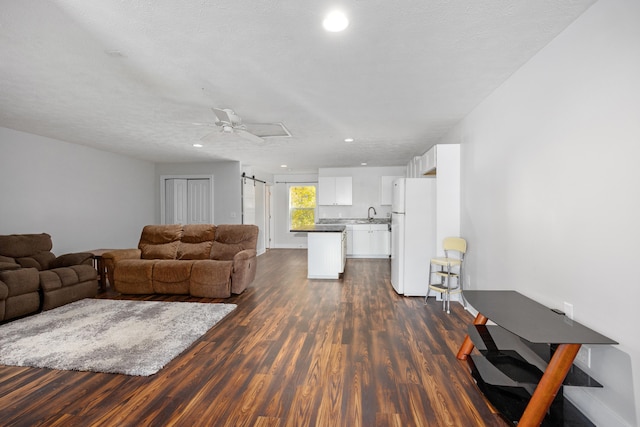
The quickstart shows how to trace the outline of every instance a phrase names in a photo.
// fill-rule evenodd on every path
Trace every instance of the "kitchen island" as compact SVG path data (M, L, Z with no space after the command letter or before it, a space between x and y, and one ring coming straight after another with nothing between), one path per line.
M307 233L308 239L307 243L308 249L308 278L313 279L338 279L341 273L343 273L346 260L346 225L329 225L315 224L315 225L297 229L292 229L291 232L303 232Z

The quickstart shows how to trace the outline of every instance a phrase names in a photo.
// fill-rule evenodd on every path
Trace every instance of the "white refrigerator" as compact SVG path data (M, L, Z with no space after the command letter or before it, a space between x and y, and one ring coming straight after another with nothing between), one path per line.
M393 182L391 246L391 283L397 293L406 296L425 296L427 292L429 267L430 259L436 255L436 185L435 178L401 178Z

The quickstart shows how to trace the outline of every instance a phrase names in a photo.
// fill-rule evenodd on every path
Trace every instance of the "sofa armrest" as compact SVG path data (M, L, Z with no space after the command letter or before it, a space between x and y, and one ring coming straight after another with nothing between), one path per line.
M117 262L121 260L128 259L140 259L142 251L139 249L130 248L132 249L119 249L107 252L102 255L102 256L107 273L107 278L112 287L114 286L114 270Z
M231 279L231 292L235 294L239 294L243 292L250 283L254 280L256 273L256 258L257 252L253 249L246 249L239 252L234 256L233 263L233 267Z
M90 253L67 253L69 254L64 254L57 257L50 263L49 268L50 269L65 267L69 267L82 264L93 265L93 255Z
M257 251L253 249L245 249L235 254L233 259L234 263L240 262L243 260L247 260L253 258L255 258L257 254Z
M141 259L141 249L132 248L130 249L118 249L107 252L102 255L103 259L107 260L110 259L116 262L121 259Z
M0 280L0 301L3 301L7 299L8 295L8 287L4 282ZM5 308L1 305L0 304L0 321L5 319L4 318L4 314L3 310Z

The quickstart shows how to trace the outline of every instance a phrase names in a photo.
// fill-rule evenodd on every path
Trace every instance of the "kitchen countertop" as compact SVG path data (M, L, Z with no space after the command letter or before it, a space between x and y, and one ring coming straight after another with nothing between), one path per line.
M370 220L366 218L323 218L318 220L318 224L372 224L391 224L391 218L373 218Z
M289 231L294 232L341 232L345 231L346 227L345 225L333 224L313 224L315 225L305 227L305 228L292 229Z

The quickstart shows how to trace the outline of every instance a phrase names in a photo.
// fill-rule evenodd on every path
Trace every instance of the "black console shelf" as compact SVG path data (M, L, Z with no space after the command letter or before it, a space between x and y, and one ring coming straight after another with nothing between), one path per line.
M538 425L549 426L589 426L594 425L576 409L563 395L563 386L602 387L598 382L572 363L582 344L617 344L616 342L514 291L463 291L464 297L479 313L474 322L468 329L468 335L458 353L458 358L467 361L479 388L505 419L520 426ZM470 355L475 346L481 355ZM498 325L485 325L489 319Z
M509 365L507 369L516 369L523 362L531 366L522 368L527 371L521 375L526 375L537 368L540 374L532 384L537 384L546 369L556 347L549 344L535 344L527 341L499 326L493 325L469 325L468 334L477 349L498 368L502 365ZM601 387L603 386L577 366L573 365L570 369L563 381L563 385L586 387ZM518 381L524 382L526 378L510 376ZM512 359L516 361L512 364L508 362Z

